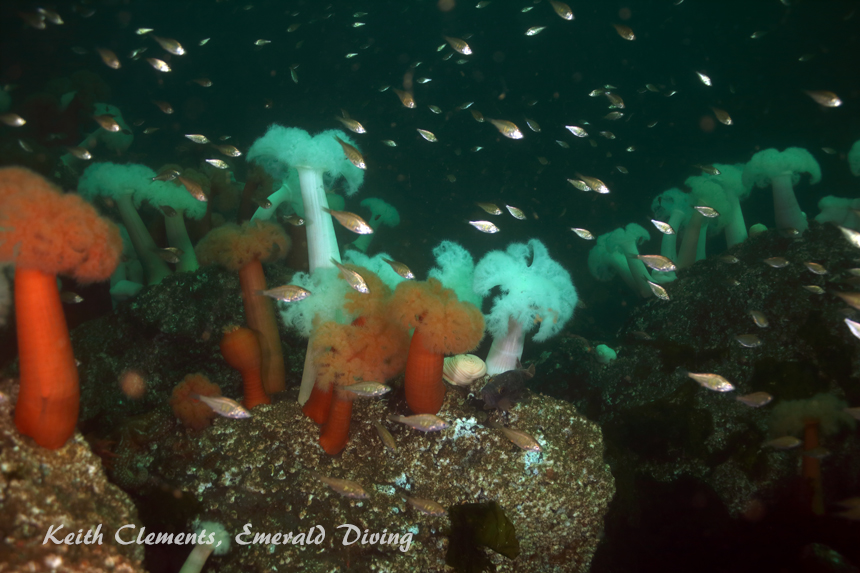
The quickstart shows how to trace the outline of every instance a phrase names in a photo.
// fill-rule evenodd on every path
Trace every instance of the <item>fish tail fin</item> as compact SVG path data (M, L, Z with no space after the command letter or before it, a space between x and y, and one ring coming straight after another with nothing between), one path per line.
M332 213L331 209L330 209L326 207L321 207L321 210L325 212L330 214Z
M390 414L388 418L390 421L397 422L401 422L401 421L403 417L399 415L394 414Z

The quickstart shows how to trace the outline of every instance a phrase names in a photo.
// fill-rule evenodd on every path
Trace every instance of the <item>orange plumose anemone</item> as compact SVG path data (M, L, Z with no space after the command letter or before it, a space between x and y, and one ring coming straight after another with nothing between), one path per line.
M286 373L282 349L272 299L258 293L268 289L261 262L271 262L283 258L290 249L290 240L280 226L269 222L245 222L241 225L227 224L210 231L198 244L196 248L198 259L201 265L217 263L230 270L236 270L239 274L248 328L258 333L261 350L263 386L267 394L271 395L284 390Z
M69 275L81 283L107 280L118 264L122 250L122 241L117 226L99 216L95 209L77 194L65 194L41 176L26 169L11 167L0 169L0 263L9 262L15 264L15 301L20 370L20 388L15 411L15 424L22 434L32 437L40 446L50 449L61 448L74 432L78 420L80 395L77 369L57 286L57 274Z
M213 383L202 373L187 374L182 381L174 387L169 402L174 414L185 427L195 430L200 430L208 427L216 414L209 406L192 396L194 394L202 396L221 396L221 390L219 386Z
M479 309L470 303L459 301L453 290L444 288L438 280L431 278L427 282L405 281L396 286L389 310L395 319L405 328L415 328L410 344L405 374L405 388L407 403L415 414L428 413L437 414L443 402L446 389L442 377L444 356L465 353L475 348L483 337L484 319Z
M387 306L391 299L391 290L372 272L361 267L346 265L363 276L371 292L366 295L351 290L345 297L344 309L349 315L358 317L348 324L329 321L317 326L311 339L311 351L317 373L313 392L304 407L304 412L318 423L323 424L320 443L325 451L331 455L339 453L347 445L352 405L355 395L341 388L363 381L383 382L402 372L406 360L408 345L408 332L397 322L393 321Z

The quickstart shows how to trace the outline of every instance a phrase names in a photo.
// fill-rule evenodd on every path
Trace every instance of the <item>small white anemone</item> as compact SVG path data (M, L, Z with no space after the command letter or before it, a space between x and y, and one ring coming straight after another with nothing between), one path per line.
M445 358L443 368L443 378L449 383L460 386L469 386L476 380L481 378L486 374L487 370L485 362L480 358L471 354L461 354Z

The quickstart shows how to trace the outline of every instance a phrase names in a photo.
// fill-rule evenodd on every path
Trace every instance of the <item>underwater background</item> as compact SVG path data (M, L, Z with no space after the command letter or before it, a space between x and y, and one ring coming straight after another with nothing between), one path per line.
M511 412L485 408L480 390L449 389L441 416L455 427L436 434L392 427L400 453L386 453L370 421L408 412L399 371L386 398L355 401L347 449L330 457L317 444L320 431L296 404L308 338L278 320L286 366L286 388L244 421L218 416L206 430L178 424L170 393L187 374L202 372L229 398L242 398L242 378L220 358L219 333L245 313L237 273L209 264L112 300L109 283L63 281L61 290L83 299L63 306L81 378L80 434L54 453L17 434L12 420L19 370L14 298L0 290L0 358L5 464L0 489L10 501L0 513L0 571L179 571L191 548L177 545L111 546L112 555L54 551L41 545L47 520L22 528L20 516L60 506L74 532L90 523L134 523L151 531L190 531L195 521L219 521L234 537L248 521L264 531L295 530L318 523L361 523L361 529L415 527L411 550L335 543L320 548L236 547L201 564L204 571L857 571L860 566L860 467L855 407L860 406L860 337L849 328L858 304L832 294L854 292L860 254L827 218L814 222L823 196L857 199L859 140L858 3L846 0L652 0L568 2L571 19L557 2L532 1L104 1L40 4L10 0L0 5L0 167L23 166L72 193L90 164L106 162L196 170L222 210L211 227L246 219L239 204L252 169L244 157L273 124L318 132L338 128L366 162L363 184L354 196L342 181L325 187L345 197L344 210L370 218L360 201L374 196L397 208L400 224L376 228L367 256L383 252L424 280L438 263L433 251L443 240L458 243L478 261L489 252L537 238L574 284L573 316L543 343L526 338L521 363L536 369ZM720 165L745 164L760 150L806 148L820 168L820 183L803 174L794 184L796 200L811 222L806 231L777 228L770 185L755 189L741 204L746 227L760 222L770 229L728 249L722 232L708 237L707 255L662 284L670 299L646 298L620 280L598 281L588 267L595 237L636 222L651 236L638 252L658 255L663 235L651 222L654 197ZM100 488L112 488L110 510L40 493L33 473L58 474L77 463L98 468ZM101 103L119 110L134 141L93 146L90 159L72 158L97 128ZM822 446L782 449L762 445L791 433L803 440L807 400L821 411ZM367 502L330 491L307 471L379 486ZM544 458L519 449L490 427L497 422L539 432ZM288 284L303 268L290 259L264 264L268 288ZM158 205L144 205L139 211L160 249L168 246ZM733 393L714 392L683 373L718 373L736 385ZM448 516L409 508L399 497L404 491L442 503ZM117 387L131 368L147 380L142 398ZM805 468L814 458L824 505L816 508ZM838 225L860 231L859 205L845 208ZM767 391L774 403L750 407L734 397ZM609 193L582 191L569 181L599 178ZM788 430L779 434L770 412L782 402ZM79 481L55 486L69 495L93 475L79 468ZM488 118L512 122L522 135L513 139ZM346 247L356 236L336 223L337 244ZM94 201L103 217L120 221L111 203ZM279 215L271 219L299 245L293 226ZM488 334L471 353L485 358L493 341ZM349 133L342 119L357 119L367 133ZM180 43L184 54L172 53L154 36ZM231 157L212 148L229 143L243 154ZM405 107L394 89L410 92L416 107ZM771 324L760 329L749 311L763 312ZM471 221L497 224L498 232L481 232ZM397 520L372 506L398 505ZM480 307L489 316L496 287ZM598 345L612 348L618 358L604 359ZM171 71L160 71L146 58L159 58ZM188 225L195 245L206 233ZM195 143L188 134L204 134L209 142ZM259 193L250 211L266 207ZM21 443L34 452L16 458ZM803 265L822 264L827 276ZM477 202L501 208L496 216Z

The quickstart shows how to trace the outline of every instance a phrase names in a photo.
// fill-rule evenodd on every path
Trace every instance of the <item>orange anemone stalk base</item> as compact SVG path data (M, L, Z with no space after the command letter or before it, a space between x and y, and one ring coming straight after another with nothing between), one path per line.
M285 365L274 308L274 301L265 296L256 293L267 290L266 281L262 265L258 258L241 267L239 274L247 323L250 329L258 333L261 355L261 372L263 387L267 394L273 395L284 390L286 379Z
M802 456L802 475L806 483L810 497L810 506L813 514L818 515L823 515L825 511L824 502L822 478L820 460L811 456ZM820 425L817 419L805 420L804 433L804 450L809 451L814 450L820 446L819 437L819 429Z
M315 385L310 396L302 409L303 413L310 418L317 424L324 424L328 419L331 408L333 393L333 387L331 386L327 389L322 389L317 385Z
M251 329L240 327L231 327L226 330L220 344L222 355L230 366L239 371L243 379L243 406L249 410L260 404L271 404L271 400L263 388L261 376L261 357L260 346L256 335Z
M348 441L351 418L353 395L349 392L339 390L334 393L327 421L323 425L319 441L325 452L330 455L336 455L344 449Z
M20 432L31 437L41 446L48 449L57 449L63 446L73 434L78 420L80 395L78 374L57 286L56 276L32 269L17 268L15 272L15 304L20 366L20 388L15 410L15 424Z
M419 326L415 330L411 340L405 372L405 395L408 406L416 414L437 414L441 408L444 401L446 390L442 377L444 358L442 354L429 351L424 343L424 336Z

